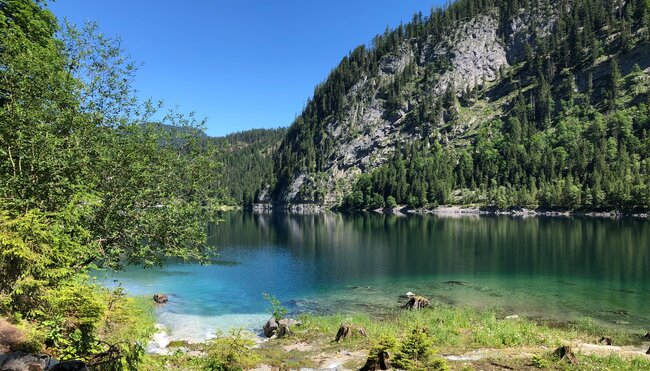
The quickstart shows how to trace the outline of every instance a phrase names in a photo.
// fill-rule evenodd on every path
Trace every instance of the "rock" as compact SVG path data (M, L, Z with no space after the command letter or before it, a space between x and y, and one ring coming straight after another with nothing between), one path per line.
M607 337L602 337L599 339L599 343L603 345L606 345L611 346L612 344L611 338Z
M414 310L418 310L430 306L430 303L428 299L424 297L415 295L409 298L409 300L405 306L407 309Z
M519 319L519 316L516 314L512 315L510 315L505 317L504 319L509 320L514 320Z
M164 304L168 302L168 296L164 294L154 294L153 299L156 303L160 304Z
M352 334L352 335L356 334L364 337L368 337L365 328L344 324L343 322L340 326L335 339L336 342L340 342Z
M566 359L568 363L573 364L571 365L576 364L578 363L577 359L570 346L561 346L555 350L553 354L561 360Z
M273 317L269 319L263 327L263 330L264 334L267 338L271 338L273 336L277 333L278 325L277 320Z
M71 360L69 361L64 361L59 363L48 369L48 371L90 371L86 364L82 361L76 360Z
M381 350L383 351L379 351L377 355L370 355L367 360L364 366L359 370L362 371L389 370L390 368L391 370L390 355L387 351Z
M8 355L7 359L4 361L0 367L0 371L41 371L46 370L49 366L52 358L48 355L40 354L35 355L22 352L15 352Z

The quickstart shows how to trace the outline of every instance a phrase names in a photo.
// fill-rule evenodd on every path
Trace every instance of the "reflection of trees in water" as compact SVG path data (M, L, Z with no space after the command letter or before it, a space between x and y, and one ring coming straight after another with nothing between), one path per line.
M519 218L507 217L453 218L430 216L401 216L376 214L351 214L327 213L311 215L282 214L256 214L236 212L224 214L224 223L215 228L211 242L218 246L284 246L297 258L311 261L339 276L352 277L475 274L503 274L541 276L561 276L605 279L612 283L643 281L650 277L650 228L647 220L629 219L618 220L591 218Z

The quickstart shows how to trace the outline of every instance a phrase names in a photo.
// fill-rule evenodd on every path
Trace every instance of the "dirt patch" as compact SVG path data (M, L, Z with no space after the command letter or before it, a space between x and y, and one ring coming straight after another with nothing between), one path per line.
M19 329L4 319L0 318L0 353L7 353L16 350L25 340L25 336L23 332Z
M292 344L288 345L284 345L282 348L287 352L294 351L304 352L309 351L313 349L313 346L312 346L305 342L299 342Z

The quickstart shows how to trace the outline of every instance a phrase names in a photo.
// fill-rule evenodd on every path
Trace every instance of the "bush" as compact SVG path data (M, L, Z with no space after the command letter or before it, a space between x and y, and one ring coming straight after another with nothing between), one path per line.
M207 344L207 360L204 369L211 371L237 371L249 369L255 367L260 361L259 356L250 349L256 344L252 339L245 337L244 330L234 330L227 336L218 336Z
M444 359L436 357L436 353L433 347L433 341L426 328L416 327L401 343L396 353L393 365L398 369L413 370L450 370Z

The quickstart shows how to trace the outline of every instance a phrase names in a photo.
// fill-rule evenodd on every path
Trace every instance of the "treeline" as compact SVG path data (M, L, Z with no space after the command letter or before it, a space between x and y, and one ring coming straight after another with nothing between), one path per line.
M80 28L67 24L61 26L42 1L0 0L0 166L0 315L25 331L20 350L47 353L58 359L77 359L85 361L94 369L136 369L153 328L138 321L146 316L121 289L109 290L98 285L87 275L91 269L122 268L128 265L159 265L172 258L206 261L209 257L205 222L215 219L221 193L215 180L219 176L213 147L205 143L200 120L171 112L162 124L151 124L151 117L158 107L151 102L138 102L131 84L136 65L126 57L118 40L100 34L93 24Z
M227 197L224 201L230 204L248 207L255 201L261 189L274 186L275 176L273 172L273 155L286 134L286 128L276 129L256 129L230 134L224 137L210 139L219 150L216 159L222 166L218 183L220 188L225 190Z

